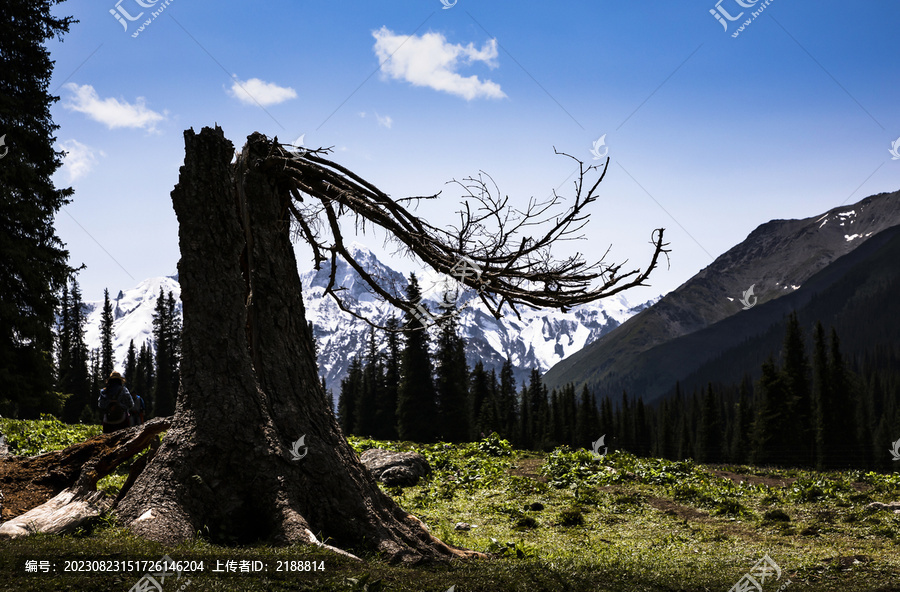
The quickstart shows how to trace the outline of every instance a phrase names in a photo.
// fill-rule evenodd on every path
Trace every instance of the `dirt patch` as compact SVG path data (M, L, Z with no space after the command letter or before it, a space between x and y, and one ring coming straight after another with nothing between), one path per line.
M797 478L787 477L779 477L763 476L740 474L722 470L711 470L712 474L718 477L731 479L736 486L742 481L751 485L765 485L771 487L787 487L793 484Z
M661 511L667 515L671 515L683 520L705 520L709 519L709 514L691 507L682 505L665 498L651 497L647 499L647 503L656 509Z
M110 473L115 467L139 453L160 433L170 426L170 418L157 418L144 424L112 433L98 435L59 451L29 457L21 456L6 456L0 459L0 490L3 494L2 522L12 519L45 502L67 488L74 486L77 482L83 487L93 489L100 478Z
M527 477L546 484L548 478L539 474L540 467L544 464L544 459L540 458L527 458L516 461L514 466L508 470L508 474L514 476Z

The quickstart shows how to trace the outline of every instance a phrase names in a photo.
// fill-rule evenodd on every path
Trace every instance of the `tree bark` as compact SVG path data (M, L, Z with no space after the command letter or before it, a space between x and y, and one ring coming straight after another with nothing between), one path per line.
M186 156L172 199L178 219L181 256L179 265L184 317L179 394L173 423L157 453L116 508L119 515L139 535L171 545L203 532L218 543L260 542L321 544L313 533L321 533L333 544L359 552L381 552L400 562L479 555L451 547L431 536L422 524L382 492L341 433L317 375L313 347L301 297L301 287L289 234L288 191L263 161L272 145L263 135L252 134L235 166L230 163L235 150L219 128L185 132ZM291 445L304 435L308 453L300 460L292 460Z

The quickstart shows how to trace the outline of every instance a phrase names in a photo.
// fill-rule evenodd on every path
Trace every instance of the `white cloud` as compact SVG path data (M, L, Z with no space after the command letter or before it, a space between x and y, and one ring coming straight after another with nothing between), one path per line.
M128 128L142 128L148 131L156 131L156 124L167 119L167 112L159 113L146 107L144 97L138 97L133 104L126 101L113 98L100 99L94 88L90 85L84 85L80 86L74 83L68 83L63 86L72 93L63 106L67 109L85 114L92 119L105 125L110 129L123 127Z
M392 127L393 119L389 116L381 116L375 111L375 116L379 125L389 129Z
M234 76L234 82L227 93L245 104L267 106L281 103L297 97L296 91L292 88L279 86L273 83L268 83L257 78L252 78L246 81L241 81Z
M396 35L385 27L372 33L376 41L374 48L381 65L382 72L394 79L404 80L416 86L423 86L456 95L469 100L482 97L489 98L502 98L507 97L498 84L488 80L481 81L477 76L462 77L456 70L462 65L480 61L492 68L497 67L496 59L498 55L496 39L489 40L479 51L471 42L465 46L449 43L442 34L433 32L417 36Z
M69 184L89 173L97 162L96 154L92 148L73 139L58 143L59 147L67 153L64 157L62 170L66 172ZM100 154L105 155L101 150Z

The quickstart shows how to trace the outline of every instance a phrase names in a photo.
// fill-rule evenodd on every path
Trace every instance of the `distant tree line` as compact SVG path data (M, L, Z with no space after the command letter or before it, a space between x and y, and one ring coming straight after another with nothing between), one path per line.
M819 322L813 327L811 349L796 316L792 314L788 319L780 359L770 356L762 365L760 379L754 384L746 375L738 385L708 384L703 391L686 396L677 384L675 396L664 401L652 411L649 422L634 428L645 433L644 440L650 442L649 454L672 459L693 458L701 462L815 467L821 470L850 468L883 470L892 468L891 443L900 437L900 345L873 347L852 363L842 355L839 336L833 328L828 333Z
M704 463L751 463L761 465L807 466L822 469L892 469L891 442L900 439L900 345L877 347L851 364L843 357L837 332L816 324L811 336L811 348L795 314L789 317L780 357L770 356L762 365L762 376L754 384L747 375L737 384L712 384L686 395L676 384L675 395L652 407L624 392L618 401L606 396L599 400L584 387L579 394L571 384L548 393L538 370L532 370L528 384L515 385L511 360L506 361L499 373L486 371L480 361L470 370L464 357L465 343L453 316L439 325L433 350L420 320L407 315L402 332L388 332L380 349L374 331L369 332L365 355L352 360L347 376L341 382L337 416L345 433L388 439L461 442L496 432L522 449L547 450L559 445L590 449L591 443L605 434L605 447L676 460L691 458ZM416 302L420 297L417 280L412 276L406 296ZM391 328L396 329L399 321L391 320Z
M463 442L495 432L522 448L548 449L561 444L586 447L600 436L601 414L593 397L585 389L578 396L572 386L548 394L538 370L532 370L529 382L516 388L512 363L508 358L499 372L486 370L480 361L470 370L465 357L465 341L453 316L444 319L438 327L433 352L429 334L419 318L406 314L402 332L398 319L390 319L383 347L379 347L374 330L369 332L365 355L352 359L347 375L341 382L337 416L344 432L382 439L397 439L421 442ZM405 296L412 302L419 302L421 294L417 279L412 275ZM607 419L611 418L611 406L606 406Z
M63 287L57 324L56 389L62 402L61 410L46 409L47 412L59 413L64 421L70 423L96 423L101 419L96 404L100 389L104 388L108 377L115 368L123 371L128 389L144 399L146 407L145 417L172 415L174 411L178 382L178 373L180 357L181 321L177 312L174 294L160 289L153 316L153 339L145 341L138 349L131 340L125 360L115 360L113 326L115 319L112 303L106 289L101 314L101 332L100 347L89 350L85 341L86 318L80 289L77 280L72 279L70 288L68 284Z

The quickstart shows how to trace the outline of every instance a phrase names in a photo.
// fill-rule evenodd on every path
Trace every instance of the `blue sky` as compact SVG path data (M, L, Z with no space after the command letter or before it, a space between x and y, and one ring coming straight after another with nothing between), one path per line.
M900 134L899 2L878 0L861 4L829 0L799 3L786 0L525 2L459 0L448 9L438 0L368 2L128 0L103 2L68 0L54 10L81 20L62 41L49 44L56 67L50 89L62 99L53 107L59 145L70 151L56 181L75 187L74 201L57 216L57 231L70 250L73 265L86 264L79 276L86 299L99 299L105 286L114 294L148 277L174 273L178 259L177 224L169 196L183 159L183 130L218 124L238 147L254 130L289 142L303 135L305 147L335 146L334 159L396 197L444 192L417 210L426 219L449 222L461 195L448 181L487 171L516 206L555 190L571 197L573 162L553 154L554 146L593 165L592 144L604 135L611 162L582 242L563 245L561 256L577 249L593 260L613 245L607 260L643 266L649 258L651 230L665 226L672 267L655 270L650 286L626 294L636 302L673 290L768 219L804 218L872 194L900 189L900 163L888 152ZM402 272L421 270L419 263L390 257L379 235L359 238ZM310 266L304 247L297 247L301 269Z

